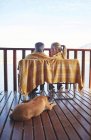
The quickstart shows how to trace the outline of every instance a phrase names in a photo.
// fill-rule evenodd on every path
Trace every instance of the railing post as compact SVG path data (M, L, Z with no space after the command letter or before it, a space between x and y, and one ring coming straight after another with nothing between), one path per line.
M69 50L67 48L67 59L69 59Z
M4 91L8 91L8 79L7 74L8 76L7 72L8 74L7 65L7 49L2 50L4 51L4 56L3 54L4 58Z
M77 59L77 50L74 50L74 59Z
M25 50L22 50L22 59L26 58L25 57Z
M17 77L16 64L16 50L13 50L13 90L16 91L17 91Z
M90 61L89 74L89 88L91 88L91 50L90 52Z
M83 50L82 53L82 80L84 86L85 74L85 50Z
M67 59L69 59L69 50L67 48ZM65 88L68 89L68 84L65 84Z

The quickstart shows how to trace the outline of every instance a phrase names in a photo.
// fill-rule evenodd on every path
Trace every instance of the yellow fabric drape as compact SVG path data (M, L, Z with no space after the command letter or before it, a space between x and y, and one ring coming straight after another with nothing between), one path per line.
M25 59L50 59L49 55L48 57L44 52L34 52L30 54L25 57Z
M64 60L56 59L22 59L19 63L19 89L21 93L26 95L32 91L35 88L39 85L43 84L44 82L51 83L57 83L61 82L68 83L78 83L78 84L80 91L83 87L80 72L80 68L79 61L75 59L62 59Z
M56 59L56 58L59 59L65 59L65 58L62 52L58 52L57 54L53 55L53 58Z

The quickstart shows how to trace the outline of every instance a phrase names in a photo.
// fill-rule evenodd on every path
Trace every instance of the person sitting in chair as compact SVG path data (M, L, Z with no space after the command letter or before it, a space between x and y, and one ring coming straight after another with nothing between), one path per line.
M49 59L50 57L46 55L43 51L44 51L44 43L40 42L37 42L35 45L35 51L32 53L26 56L25 59ZM37 87L30 93L29 94L30 98L33 94L34 96L37 89ZM43 91L44 89L44 84L40 85L40 90Z
M57 42L55 42L51 44L51 57L55 58L53 59L57 58L62 59L66 59L67 50L65 45L62 45Z
M50 49L51 53L51 57L54 59L66 59L67 50L65 46L66 45L62 45L57 42L55 42L51 44L51 51ZM60 88L63 89L62 84L58 83L57 85L57 89L60 90ZM49 88L50 90L54 88L55 87L51 84L49 84Z

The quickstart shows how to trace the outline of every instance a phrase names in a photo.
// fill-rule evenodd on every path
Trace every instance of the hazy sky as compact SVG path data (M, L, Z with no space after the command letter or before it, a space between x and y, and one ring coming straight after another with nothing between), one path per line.
M83 45L90 43L91 43L91 0L0 0L0 47L34 47L34 45L37 41L41 41L45 43L45 47L50 47L51 43L57 41L61 43L61 44L65 44L68 48L73 48L77 47L78 48Z

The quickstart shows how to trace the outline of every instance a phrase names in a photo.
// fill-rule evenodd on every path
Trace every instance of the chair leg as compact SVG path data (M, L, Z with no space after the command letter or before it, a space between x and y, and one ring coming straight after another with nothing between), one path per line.
M57 94L58 92L53 91L55 90L51 91L52 93L50 95L52 94L51 98L52 96L53 99L51 100L55 99L53 100L73 100L75 96L76 84L72 83L73 85L73 97L70 97L67 95L69 97L64 97L63 94L60 98ZM71 88L71 83L70 85L70 89L67 90L67 91L63 91L59 93L63 93L67 94L68 93L66 92L70 92ZM55 96L56 94L56 98Z

